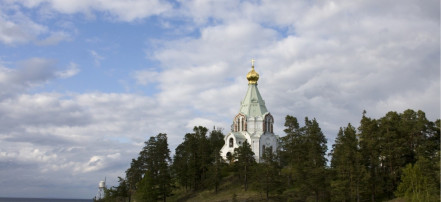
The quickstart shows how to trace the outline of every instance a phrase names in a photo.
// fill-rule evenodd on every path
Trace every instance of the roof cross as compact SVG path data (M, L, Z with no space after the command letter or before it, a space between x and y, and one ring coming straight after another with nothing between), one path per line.
M254 58L252 59L251 60L252 67L254 67L255 58L254 60Z

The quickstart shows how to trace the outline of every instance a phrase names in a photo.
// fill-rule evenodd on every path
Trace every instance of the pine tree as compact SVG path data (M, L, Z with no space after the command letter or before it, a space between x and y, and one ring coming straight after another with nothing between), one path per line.
M212 153L214 154L214 161L209 167L208 171L208 175L205 185L206 183L207 187L214 187L215 191L216 194L218 191L219 186L223 177L222 171L223 169L226 165L223 159L220 154L220 151Z
M345 129L340 128L340 129L331 153L332 157L331 166L333 177L331 184L331 199L334 201L361 201L361 193L364 189L365 181L367 173L361 161L362 161L355 129L350 123Z
M189 155L186 149L184 144L183 143L179 145L178 145L176 149L175 150L175 154L173 158L172 171L173 169L174 175L174 176L179 184L184 187L185 187L186 191L188 191L189 186L191 190L191 177L189 167Z
M172 183L171 176L169 168L169 162L171 161L170 154L170 150L168 149L167 136L168 135L160 133L156 137L152 137L146 142L144 147L140 154L140 159L143 163L142 167L145 171L145 173L141 185L143 186L142 189L138 187L137 192L137 196L145 196L146 194L156 200L161 200L166 201L166 197L170 195L172 190Z
M373 202L377 200L382 193L383 182L382 177L380 171L380 164L381 142L382 144L381 136L379 132L377 120L366 117L366 111L364 111L358 130L359 130L360 146L360 151L362 155L362 161L367 169L368 175L368 181L370 200Z
M243 180L244 186L244 190L247 191L248 187L248 183L249 179L248 179L252 171L252 166L254 166L256 162L254 157L254 153L251 148L251 145L245 140L243 144L239 147L234 149L234 155L237 160L235 163L237 166L240 174L244 181Z
M306 158L306 150L304 142L304 138L296 118L292 116L287 115L285 119L285 125L286 129L283 130L287 135L281 138L281 147L282 149L280 153L281 158L281 162L285 167L283 170L283 174L287 176L287 185L290 186L295 184L294 179L299 179L303 176L302 171L302 164L306 161L305 156Z
M307 161L304 165L305 172L307 176L306 180L307 188L310 190L312 190L315 196L315 200L318 201L325 200L326 190L327 192L326 175L326 164L327 160L325 156L327 149L327 141L321 130L318 123L316 119L310 120L306 116L304 129L305 131L305 142L307 150Z
M254 169L253 176L253 188L261 192L265 192L267 200L269 199L269 192L280 191L282 190L280 172L279 159L276 153L273 153L272 148L266 148L263 153L262 158L262 162L257 164Z
M142 180L142 177L145 172L142 167L142 164L140 159L139 157L136 159L132 159L132 161L129 168L126 170L126 174L127 182L129 190L130 193L134 193L136 191L137 187L137 183Z
M306 174L305 165L307 161L307 153L308 149L306 143L305 133L304 128L300 128L297 118L289 115L285 116L285 127L284 131L287 135L281 138L281 143L280 160L283 167L281 171L282 175L285 176L286 181L285 181L287 189L285 194L292 198L304 201L307 197L309 195L306 180L307 175Z
M155 202L158 200L158 196L159 194L157 189L156 188L155 180L154 180L152 172L148 170L147 170L144 175L143 179L138 183L138 189L136 193L135 194L135 199L139 201L150 202Z
M223 159L220 154L220 150L224 144L224 136L221 130L222 129L214 129L214 130L210 132L209 141L210 149L209 149L211 154L210 159L211 160L210 164L208 168L206 181L205 184L207 184L209 188L210 187L214 187L216 193L218 192L218 188L220 184L223 177L222 171L225 166L225 163Z
M209 129L199 126L193 129L194 133L187 133L184 138L184 141L177 147L175 156L174 158L175 160L172 166L175 174L178 178L177 180L184 186L188 185L191 189L196 190L200 189L207 178L207 173L209 168L213 161L212 150L210 142L206 135Z

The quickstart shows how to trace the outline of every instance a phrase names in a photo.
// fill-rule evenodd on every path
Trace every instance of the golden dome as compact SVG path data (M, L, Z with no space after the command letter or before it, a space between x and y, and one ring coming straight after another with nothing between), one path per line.
M252 84L257 84L258 78L259 80L259 75L254 69L254 63L252 66L252 70L247 73L247 79L249 82L247 83Z

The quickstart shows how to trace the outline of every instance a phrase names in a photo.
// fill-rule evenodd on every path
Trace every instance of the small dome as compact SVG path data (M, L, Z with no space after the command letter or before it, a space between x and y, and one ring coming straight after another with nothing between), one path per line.
M257 84L258 78L259 80L259 75L254 69L254 64L252 67L252 70L248 72L247 76L247 80L250 81L247 83L252 84Z

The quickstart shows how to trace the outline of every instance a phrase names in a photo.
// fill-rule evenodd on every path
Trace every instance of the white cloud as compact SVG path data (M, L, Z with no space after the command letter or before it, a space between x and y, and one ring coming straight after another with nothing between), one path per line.
M133 0L129 1L113 0L26 0L17 2L29 8L48 7L62 14L69 14L82 13L89 17L93 16L94 11L102 12L109 15L117 20L129 22L146 18L151 16L160 14L168 11L172 8L170 4L166 2L157 0Z
M31 42L42 46L55 45L63 41L69 41L72 37L70 33L66 31L56 31L49 28L45 25L35 22L33 19L12 6L8 6L4 1L0 6L4 6L0 10L0 42L7 45L13 46L19 44L25 44Z
M310 4L303 2L289 4L285 3L270 5L268 0L257 3L244 2L219 5L215 2L199 1L182 2L183 14L193 19L196 24L201 25L199 37L181 39L165 42L162 49L156 51L153 55L165 70L159 73L159 85L162 91L158 94L159 99L164 102L172 97L179 97L181 107L194 108L207 115L197 118L214 121L220 119L212 116L213 113L227 121L236 113L246 87L245 75L249 68L248 60L252 57L257 57L256 71L261 75L259 87L270 111L275 114L279 133L283 134L283 117L287 114L292 114L301 119L305 116L316 117L326 124L325 133L332 142L339 127L351 122L356 126L364 109L373 109L380 103L393 101L401 105L400 109L410 108L431 111L428 115L431 119L439 118L439 96L432 97L435 102L411 102L412 98L422 89L429 88L439 93L439 58L433 57L439 54L439 18L433 14L433 9L414 1L407 1L406 4L386 3L387 7L378 3L341 1ZM382 107L382 114L396 107ZM242 93L238 90L225 92L224 89L243 89Z
M101 61L105 59L106 58L102 56L95 51L93 50L89 50L90 55L91 55L94 60L94 62L96 66L100 66L101 65Z
M158 75L159 77L159 72L150 70L142 70L138 71L135 71L132 75L132 77L134 77L137 83L142 85L146 85L150 83L154 83L158 81L159 80Z
M3 43L8 45L24 43L31 41L36 40L37 36L47 32L47 27L41 25L34 22L30 19L19 12L14 15L10 16L3 13L0 8L0 41Z
M55 45L61 42L62 41L70 41L71 39L71 35L66 32L62 31L57 31L59 32L53 32L47 37L41 40L34 42L38 45L42 46Z
M53 70L55 69L55 65L54 61L46 59L40 58L32 58L27 60L21 61L16 64L18 68L14 69L5 67L0 67L0 87L1 91L0 95L0 99L17 93L39 85L43 84L54 77Z
M67 69L66 69L63 71L56 72L56 75L60 78L68 78L73 76L79 73L80 71L80 69L79 69L77 64L72 62L68 65Z

